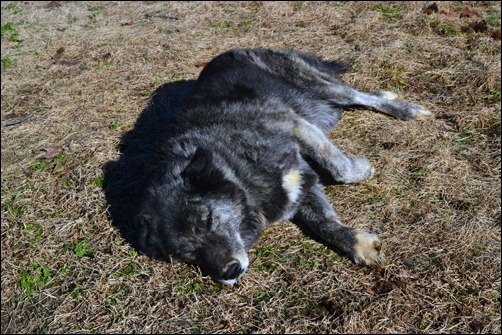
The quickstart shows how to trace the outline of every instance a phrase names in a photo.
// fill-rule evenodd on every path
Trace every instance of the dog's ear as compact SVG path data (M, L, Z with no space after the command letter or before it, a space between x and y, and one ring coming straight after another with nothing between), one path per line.
M197 149L193 156L191 161L181 174L182 177L186 184L187 181L190 186L201 186L211 181L215 176L218 172L214 167L213 156L212 151L201 148L197 148Z

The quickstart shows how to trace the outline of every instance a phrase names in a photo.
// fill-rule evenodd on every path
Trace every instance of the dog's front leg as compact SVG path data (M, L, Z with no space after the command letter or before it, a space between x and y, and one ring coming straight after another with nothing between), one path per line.
M336 182L343 183L353 183L361 181L370 177L374 171L369 162L365 157L361 156L350 157L337 148L319 128L302 118L296 118L293 132L300 145L302 153L315 161L328 171Z
M375 234L352 228L342 223L338 218L331 205L325 195L320 184L315 184L311 189L304 197L292 221L304 231L309 236L333 249L336 252L348 258L352 261L357 264L369 266L382 266L385 261L379 238Z

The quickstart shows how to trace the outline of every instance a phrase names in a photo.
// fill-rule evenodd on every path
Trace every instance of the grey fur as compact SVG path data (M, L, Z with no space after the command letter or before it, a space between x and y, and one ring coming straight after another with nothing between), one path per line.
M380 265L384 260L379 239L376 235L351 228L341 223L323 191L320 176L324 183L355 183L370 177L373 171L368 160L361 156L353 157L345 154L332 143L325 133L340 121L342 109L348 107L365 107L405 120L431 115L426 109L418 105L395 100L396 96L389 92L362 93L342 82L339 75L347 66L298 52L254 49L229 51L217 57L206 66L195 83L184 107L168 117L162 130L163 144L146 162L139 208L134 220L134 239L138 248L152 257L166 259L171 256L198 265L204 273L223 283L232 284L245 273L248 263L247 251L263 230L270 224L290 219L307 233L356 263L364 265Z

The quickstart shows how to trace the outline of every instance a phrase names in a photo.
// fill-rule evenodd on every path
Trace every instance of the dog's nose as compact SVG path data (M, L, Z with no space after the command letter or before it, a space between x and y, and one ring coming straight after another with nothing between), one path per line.
M226 265L226 269L223 274L222 276L224 280L231 280L236 279L241 275L244 270L241 265L239 261L235 259L234 259Z

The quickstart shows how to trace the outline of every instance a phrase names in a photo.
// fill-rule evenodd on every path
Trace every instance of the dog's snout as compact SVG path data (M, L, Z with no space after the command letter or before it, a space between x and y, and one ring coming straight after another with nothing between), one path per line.
M242 273L245 269L243 268L238 260L234 259L226 265L225 269L222 276L224 280L230 280L237 279Z

